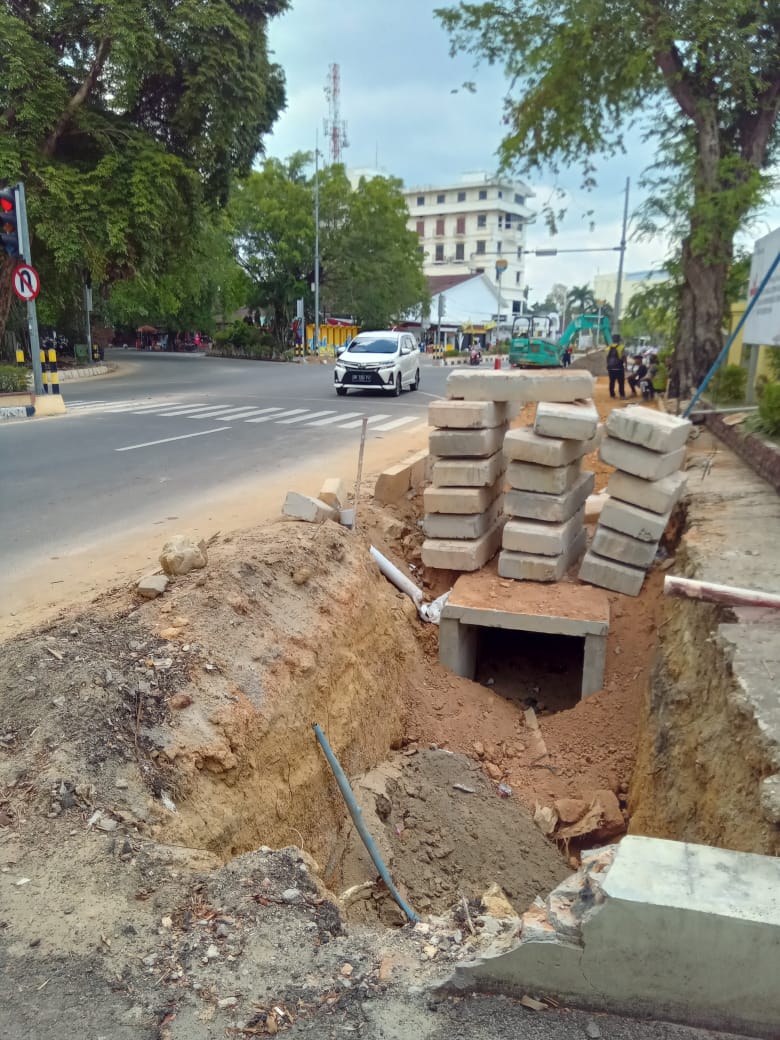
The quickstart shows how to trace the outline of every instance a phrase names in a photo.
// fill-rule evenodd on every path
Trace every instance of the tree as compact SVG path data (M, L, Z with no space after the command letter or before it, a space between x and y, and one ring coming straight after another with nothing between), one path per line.
M384 178L362 179L353 190L341 165L334 165L319 173L321 311L351 316L362 326L385 327L420 306L428 297L415 235L407 229L408 214L399 182ZM296 300L304 297L312 314L310 285L313 278L315 243L314 204L315 181L304 172L312 157L299 152L284 162L272 158L238 185L228 211L233 222L236 257L252 283L250 302L266 311L270 331L281 350L289 345Z
M232 175L247 174L284 101L283 74L267 57L267 20L287 8L287 0L180 0L176 4L134 0L8 0L0 40L0 180L26 182L35 265L41 269L45 294L64 306L79 298L83 270L89 270L95 283L111 284L138 276L151 279L181 265L210 210L224 205ZM10 271L7 263L0 271L0 337L3 331L10 294Z
M361 178L356 188L346 194L346 205L326 229L323 238L323 263L328 275L323 298L330 311L354 315L360 325L377 328L389 327L405 315L420 310L429 299L416 235L407 229L408 211L401 190L401 182L392 178L374 177L370 179Z
M569 304L571 314L574 315L575 312L579 314L594 313L598 307L593 291L587 284L580 286L574 286L569 290L566 298Z
M437 12L452 36L453 49L466 48L505 66L513 87L504 114L509 129L502 145L503 162L540 170L548 163L577 162L596 153L616 155L624 148L623 131L639 117L658 138L665 188L674 193L684 217L684 233L680 247L680 302L675 344L677 374L683 394L700 381L721 349L726 284L735 234L766 192L778 141L777 117L780 106L780 5L762 0L605 0L499 0L485 3L465 3ZM594 184L591 159L582 162L586 185Z

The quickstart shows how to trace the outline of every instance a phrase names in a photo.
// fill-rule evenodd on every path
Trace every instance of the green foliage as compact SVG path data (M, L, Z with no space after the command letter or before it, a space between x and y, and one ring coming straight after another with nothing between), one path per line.
M36 267L41 270L44 288L40 301L41 319L63 328L80 305L82 273L88 270L105 299L117 283L139 282L122 290L115 311L128 313L133 297L155 292L158 281L163 283L151 309L165 315L177 310L173 297L190 296L182 271L198 249L211 214L225 203L232 175L247 173L285 100L281 70L268 59L267 20L287 8L286 0L181 0L174 4L152 4L145 0L53 0L49 3L12 4L4 15L0 49L0 180L25 180ZM6 317L0 312L0 334Z
M27 379L28 373L26 368L9 365L0 365L0 393L5 393L24 392L27 388Z
M713 401L719 404L736 404L744 401L747 381L747 371L739 365L730 364L724 366L717 370L710 384L711 394Z
M780 383L769 383L765 387L759 401L757 416L751 416L747 423L748 428L771 437L780 437Z
M594 293L591 287L587 285L574 286L569 290L566 298L568 302L572 316L576 314L593 313L597 312L598 306Z
M272 336L265 330L242 321L237 321L232 326L217 333L214 338L216 346L215 353L231 357L238 357L254 359L269 360L275 356L274 341Z
M641 231L664 231L680 243L675 251L680 264L680 299L675 330L678 375L685 391L703 376L721 348L721 327L728 294L733 291L727 280L735 235L775 183L771 170L777 156L780 83L780 21L776 3L752 0L552 0L464 2L436 12L451 36L452 52L467 50L490 62L503 65L511 85L505 104L506 135L500 148L504 165L527 173L580 164L584 187L593 187L593 155L621 156L625 129L640 124L653 139L659 159L645 181L652 198L640 221Z
M775 381L780 381L780 347L770 347L767 351L767 358L770 370Z
M415 235L407 229L408 212L398 182L383 178L361 180L353 191L342 166L332 166L319 174L321 311L352 316L360 326L382 328L423 303L428 297ZM248 303L266 311L272 336L280 351L291 347L291 327L297 299L304 298L310 315L315 246L314 181L303 176L310 157L300 152L284 162L272 158L238 185L228 211L233 225L236 258L251 284Z

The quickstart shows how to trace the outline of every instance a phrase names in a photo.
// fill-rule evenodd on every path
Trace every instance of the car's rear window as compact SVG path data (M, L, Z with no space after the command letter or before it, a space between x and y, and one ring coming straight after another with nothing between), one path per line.
M391 354L396 352L398 348L398 341L378 338L376 339L355 339L348 348L348 352L352 353Z

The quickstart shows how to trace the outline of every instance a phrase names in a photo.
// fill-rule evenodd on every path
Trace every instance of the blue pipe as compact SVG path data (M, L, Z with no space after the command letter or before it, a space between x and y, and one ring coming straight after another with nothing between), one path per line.
M342 795L360 836L374 863L380 876L398 905L412 923L419 921L419 917L406 903L395 886L384 862L362 818L362 812L346 777L319 724L313 724L314 732L330 766Z
M760 284L755 294L750 301L743 315L722 350L705 377L683 414L683 418L687 418L698 400L706 388L715 372L727 355L731 346L741 330L745 322L769 281L780 261L780 251L770 266Z

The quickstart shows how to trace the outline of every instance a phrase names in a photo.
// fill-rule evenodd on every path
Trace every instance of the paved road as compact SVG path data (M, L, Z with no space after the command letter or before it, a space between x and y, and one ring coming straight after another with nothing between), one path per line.
M196 355L151 355L119 350L108 357L121 363L120 375L62 385L69 414L59 418L5 422L0 429L0 464L4 488L0 500L0 565L19 567L23 559L50 548L55 530L59 552L84 541L91 531L112 534L158 517L183 512L187 504L245 476L270 474L308 458L313 460L356 441L364 414L369 417L369 436L385 437L426 427L426 409L432 397L443 395L447 371L425 363L420 391L395 398L376 391L352 392L345 398L335 396L330 365L288 365L211 359Z

